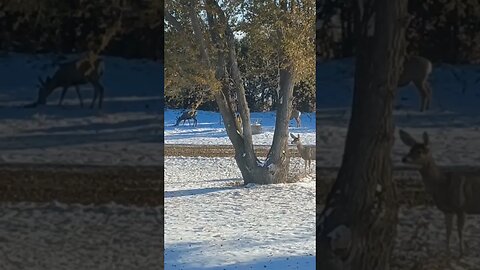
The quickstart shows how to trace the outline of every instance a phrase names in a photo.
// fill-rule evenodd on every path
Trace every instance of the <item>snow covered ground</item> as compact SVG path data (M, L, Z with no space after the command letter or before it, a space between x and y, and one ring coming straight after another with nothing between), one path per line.
M196 128L187 124L174 127L176 120L182 111L180 110L165 110L165 144L188 144L211 145L230 145L231 143L226 133L223 123L220 123L221 118L218 112L199 111L197 116L198 124ZM255 112L251 114L252 122L260 122L264 133L253 136L254 145L271 145L273 138L275 122L275 112L267 112L261 113ZM301 135L302 143L306 145L315 145L315 136L316 132L315 121L315 113L302 113L301 118L302 122L302 126L297 128L293 119L290 123L290 132Z
M297 183L259 186L255 185L246 187L242 186L241 174L232 158L203 158L165 157L165 270L176 269L279 269L315 269L315 176L314 172ZM291 166L292 170L303 169L303 160L294 157Z
M149 208L129 207L112 204L96 206L69 205L53 202L51 203L0 203L0 210L0 258L1 264L0 269L44 270L59 269L117 269L121 270L140 269L150 270L159 269L163 262L161 254L163 235L163 223L161 207Z
M127 164L158 165L161 161L161 122L160 113L162 112L161 99L163 95L163 67L160 63L144 60L130 60L114 57L105 57L105 73L102 79L105 90L104 108L100 111L87 108L80 108L78 99L73 88L68 91L62 107L57 106L60 90L56 90L48 100L48 106L27 109L22 107L37 99L37 78L53 74L56 68L54 62L57 58L52 55L12 54L0 54L0 162L22 162L76 164ZM94 92L90 85L86 85L81 88L85 104L89 105ZM76 56L66 56L68 60Z
M475 270L479 269L480 263L480 222L480 216L476 215L467 215L466 222L464 229L464 240L466 244L466 250L463 257L459 259L459 247L456 229L452 230L452 237L450 246L451 256L450 261L446 255L446 232L444 219L444 215L437 209L431 206L420 206L409 208L402 206L399 212L399 223L397 226L397 234L395 246L392 257L392 269L399 270L408 269L431 270L444 270L448 269L469 270Z
M0 163L38 163L106 165L159 165L163 160L161 146L161 98L163 94L163 66L150 61L105 57L105 73L102 79L105 90L104 108L100 111L96 109L80 108L74 89L68 91L62 107L57 106L60 88L49 98L47 106L27 109L22 107L36 100L38 90L36 86L38 76L52 75L56 67L53 63L56 57L51 55L4 54L0 55ZM161 208L143 207L129 207L111 204L101 206L52 203L11 203L1 202L0 207L0 253L1 269L158 269L162 264L163 219ZM89 105L93 94L92 87L88 85L81 87L85 105Z
M419 113L419 94L413 85L398 89L394 114L396 127L404 129L419 139L425 130L430 135L431 147L435 159L439 165L465 165L476 166L480 165L480 81L476 82L480 75L480 65L454 66L442 65L434 68L430 78L433 91L433 97L430 111ZM353 92L354 68L352 59L344 59L317 64L317 100L319 133L317 137L319 166L340 166L341 162L350 114L351 101ZM396 138L393 153L394 162L398 165L401 157L408 149L403 145L398 137L398 129L395 133ZM457 74L460 80L455 77L453 71Z

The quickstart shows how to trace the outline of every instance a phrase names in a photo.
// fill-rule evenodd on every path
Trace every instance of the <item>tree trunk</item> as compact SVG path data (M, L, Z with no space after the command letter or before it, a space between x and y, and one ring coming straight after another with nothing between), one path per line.
M392 170L391 153L394 129L392 115L394 95L405 52L405 29L407 22L407 0L393 0L391 1L374 1L375 30L373 37L367 37L367 25L369 19L365 17L366 12L360 15L361 25L357 29L358 44L352 112L342 165L334 185L327 198L325 207L318 218L317 232L319 269L326 270L334 269L377 270L389 270L389 261L396 233L397 213L396 195L392 179ZM373 3L365 3L365 7Z
M216 68L216 77L222 84L222 90L215 92L215 99L223 118L227 134L232 143L235 150L235 159L240 170L245 184L253 183L260 184L270 184L287 182L287 178L289 166L288 143L288 117L290 113L293 95L294 75L293 67L290 62L280 73L280 94L283 98L276 115L276 124L272 148L265 162L261 162L255 154L252 136L250 116L250 112L246 98L244 85L238 65L233 32L228 24L228 20L216 1L207 0L207 17L212 40L216 47L218 54ZM230 79L233 79L234 86L238 97L238 111L242 120L242 132L239 128L229 100L228 90L230 86Z

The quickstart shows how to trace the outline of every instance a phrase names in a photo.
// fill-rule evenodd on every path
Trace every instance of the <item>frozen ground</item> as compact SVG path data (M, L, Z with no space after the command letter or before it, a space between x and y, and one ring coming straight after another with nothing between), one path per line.
M199 111L197 116L198 124L196 128L187 124L175 127L174 125L179 115L181 115L181 110L165 110L165 144L187 144L230 145L231 143L226 133L223 123L220 123L221 118L218 112ZM251 113L252 122L260 122L264 131L263 134L253 135L253 142L257 145L271 145L273 138L275 122L275 112L266 112L262 113ZM297 128L293 119L290 123L290 132L301 135L302 143L308 145L315 145L315 134L316 130L315 123L315 113L302 113L301 117L302 121L302 126Z
M232 158L199 158L165 157L165 269L279 269L315 269L315 177L313 172L298 183L242 187L241 175ZM303 163L298 159L292 159L292 170L303 169Z
M430 111L419 113L419 99L417 90L411 85L398 90L394 114L396 127L404 129L419 139L425 130L429 133L434 157L439 165L467 165L476 166L480 165L480 81L476 82L480 75L480 65L456 66L435 66L430 79L433 90L433 98ZM319 166L340 166L348 126L353 88L353 62L350 58L317 64L317 100L319 132L317 138ZM393 154L394 162L398 165L402 154L406 153L407 149L398 138L398 131L397 129ZM454 72L459 76L460 80L454 76Z
M105 90L104 108L100 111L80 107L75 91L70 89L65 98L63 107L57 107L60 89L56 90L48 100L48 105L30 109L21 107L37 99L37 77L52 75L56 68L54 64L55 56L48 55L2 54L0 60L0 162L20 162L78 164L130 164L157 165L161 160L161 125L160 112L162 112L161 99L163 95L163 69L162 64L145 60L129 60L113 57L105 57L105 73L102 79ZM94 92L90 85L86 85L81 88L85 104L89 105ZM74 56L68 56L69 60Z
M57 203L0 203L0 259L1 263L0 269L18 270L65 269L79 270L90 269L117 269L121 270L140 269L162 269L162 256L163 224L161 208L142 208L121 206L113 204L101 206L91 206L69 205Z
M468 215L464 230L464 238L467 246L465 255L459 259L458 244L458 238L455 226L452 232L451 247L450 245L451 257L449 261L446 255L446 235L443 215L439 210L434 207L419 206L412 208L402 207L399 212L400 219L397 228L397 235L395 248L393 254L392 265L394 270L412 269L425 270L444 270L448 269L463 270L478 270L480 265L480 259L478 255L480 254L480 217L477 215Z

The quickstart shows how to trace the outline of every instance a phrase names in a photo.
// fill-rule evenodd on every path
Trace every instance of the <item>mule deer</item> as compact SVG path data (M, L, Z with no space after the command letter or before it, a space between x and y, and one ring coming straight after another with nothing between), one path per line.
M185 121L189 121L190 124L190 119L193 119L194 123L194 126L197 126L197 111L193 109L191 110L190 110L183 112L181 116L177 118L176 124L173 126L178 126L182 120L183 122L184 125L185 123Z
M402 160L404 163L417 165L427 192L432 196L436 206L445 214L446 234L446 243L447 251L449 254L450 239L454 215L457 215L457 226L459 241L460 256L462 256L464 248L463 234L463 230L466 214L480 214L480 200L478 196L480 193L480 177L471 173L465 173L443 172L436 166L430 151L428 134L424 131L423 136L423 143L416 141L411 135L400 129L399 134L401 139L404 144L410 147L410 151Z
M303 146L300 140L300 136L298 133L297 136L296 136L291 133L290 132L290 136L294 139L291 143L292 144L296 144L297 149L302 159L304 160L305 164L305 171L307 171L307 163L310 171L311 160L313 160L316 158L315 154L315 150L314 148L310 148Z
M429 110L432 92L428 79L429 76L432 71L432 66L431 62L427 59L423 57L417 56L411 56L405 58L402 72L399 78L398 87L402 87L407 85L412 81L419 93L421 98L420 111Z
M301 117L301 112L299 110L293 109L290 116L289 120L295 119L296 123L296 127L300 127L301 125L301 120L300 115Z
M56 89L62 87L63 89L58 105L60 106L69 87L74 86L81 105L83 108L83 101L79 89L79 85L90 83L94 88L94 96L90 108L93 108L98 95L99 98L98 108L102 107L104 91L103 87L100 83L100 78L103 74L104 68L103 60L99 59L95 59L93 66L93 68L87 59L83 60L73 61L61 64L55 73L52 77L47 77L45 81L39 78L39 90L38 99L34 104L28 107L46 104L47 97Z
M243 134L243 129L242 122L243 124L242 119L240 113L236 112L238 113L235 113L235 119L238 125L239 130L238 130L240 134Z

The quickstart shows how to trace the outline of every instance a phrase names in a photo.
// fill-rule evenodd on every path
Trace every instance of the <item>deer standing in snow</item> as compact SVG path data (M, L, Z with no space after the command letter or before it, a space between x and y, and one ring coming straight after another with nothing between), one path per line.
M293 118L296 122L296 127L300 127L301 125L301 120L300 115L301 117L301 112L299 110L293 109L290 116L289 120L291 121Z
M304 161L305 167L305 173L307 170L307 163L310 171L311 160L313 160L316 158L315 154L315 150L314 148L310 148L303 146L300 140L300 136L298 133L297 136L296 136L291 133L290 134L290 135L293 140L292 142L291 140L291 144L296 144L297 149L300 155Z
M193 119L194 123L194 126L197 126L197 110L193 109L184 111L180 117L178 117L175 125L173 126L178 126L182 120L184 125L186 120L187 121L190 123L190 119Z
M430 151L428 134L424 131L423 138L423 142L417 142L411 135L400 129L399 134L401 139L404 144L410 147L410 151L402 160L404 163L417 165L427 192L432 196L436 206L445 214L446 234L446 243L447 251L449 254L450 239L453 222L453 218L456 214L457 220L457 228L459 240L459 246L460 256L462 256L464 250L463 229L465 222L465 214L480 214L480 175L472 173L465 173L443 172L437 167Z
M46 104L47 97L57 88L63 88L59 102L59 107L62 103L65 95L69 87L74 86L81 105L83 108L83 101L80 93L79 86L89 83L94 87L94 96L90 107L92 109L98 96L99 98L98 107L101 108L103 103L104 87L100 84L100 79L103 74L104 68L103 60L96 58L92 65L88 59L84 59L60 64L57 70L52 77L48 76L45 80L39 79L39 89L37 101L30 105L24 107L33 107Z
M402 87L407 85L412 81L419 93L421 98L420 111L422 112L429 109L431 99L432 95L432 90L430 85L428 81L428 78L432 71L432 63L427 59L423 57L417 56L411 56L405 58L402 72L399 78L398 87Z

